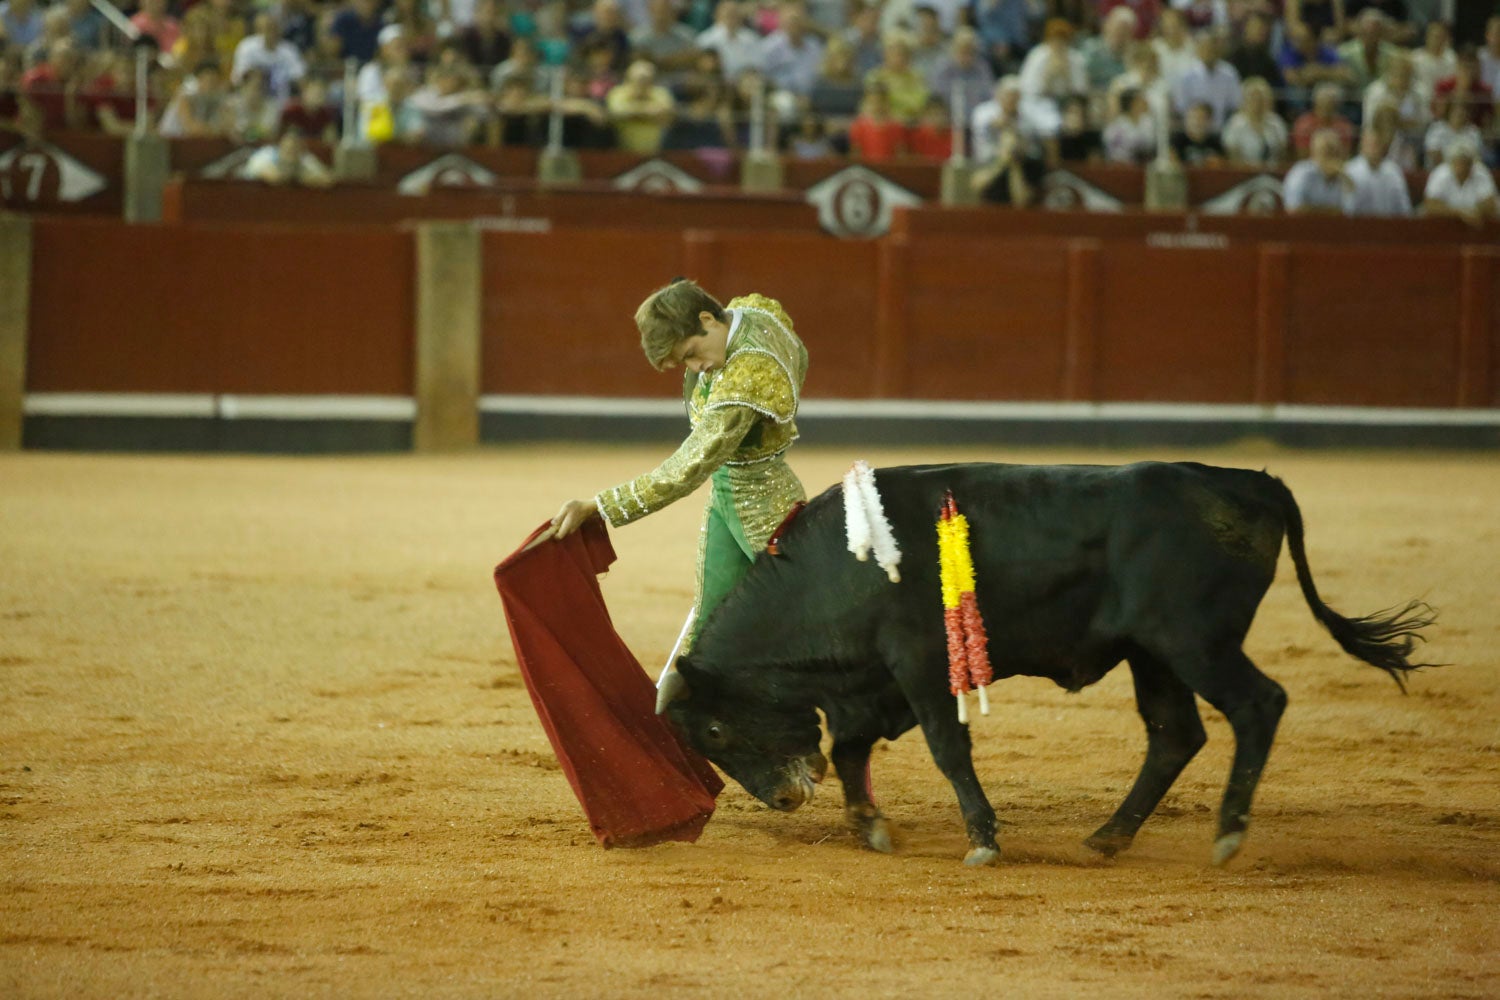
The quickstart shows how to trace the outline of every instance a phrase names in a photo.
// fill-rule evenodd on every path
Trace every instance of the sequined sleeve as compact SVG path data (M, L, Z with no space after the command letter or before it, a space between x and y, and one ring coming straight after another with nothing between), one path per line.
M745 406L724 406L703 414L693 431L675 453L654 470L629 482L601 492L594 498L600 512L611 527L619 527L639 519L689 495L730 458L759 418L755 411Z

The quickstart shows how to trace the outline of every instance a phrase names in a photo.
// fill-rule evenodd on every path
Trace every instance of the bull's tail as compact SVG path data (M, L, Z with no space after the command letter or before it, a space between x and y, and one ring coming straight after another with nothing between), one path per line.
M1274 479L1283 496L1287 542L1302 593L1314 616L1348 654L1388 673L1405 693L1405 676L1408 672L1438 664L1412 663L1410 659L1418 642L1426 641L1421 631L1436 620L1437 612L1425 602L1413 599L1402 606L1389 608L1364 617L1346 618L1326 605L1318 593L1307 561L1304 543L1304 528L1299 508L1290 490L1278 479Z

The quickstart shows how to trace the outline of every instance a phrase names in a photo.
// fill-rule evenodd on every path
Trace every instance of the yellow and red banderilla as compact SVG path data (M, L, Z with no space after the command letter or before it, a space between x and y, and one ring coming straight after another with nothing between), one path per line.
M968 723L966 693L977 688L981 714L988 715L989 706L986 688L993 678L987 647L988 639L975 596L975 576L969 541L969 523L959 512L952 491L947 491L937 524L941 587L949 662L950 689L957 701L959 723Z

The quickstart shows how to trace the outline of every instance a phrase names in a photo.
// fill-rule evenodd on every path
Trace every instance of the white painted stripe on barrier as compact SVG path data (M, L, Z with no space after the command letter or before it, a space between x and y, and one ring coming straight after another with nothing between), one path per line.
M31 393L25 398L24 411L27 415L77 417L160 417L169 418L398 421L415 419L416 401L410 397L387 396L321 395L294 396L128 393Z
M1500 408L1452 409L1284 405L1048 402L1004 402L917 400L857 400L803 399L798 415L810 418L874 418L971 420L1169 422L1200 423L1244 423L1251 422L1409 426L1445 425L1500 426ZM584 416L672 417L683 414L682 402L673 399L619 398L527 395L486 395L479 398L482 413Z
M212 418L216 412L215 397L210 394L64 393L30 393L24 399L24 414L41 416Z

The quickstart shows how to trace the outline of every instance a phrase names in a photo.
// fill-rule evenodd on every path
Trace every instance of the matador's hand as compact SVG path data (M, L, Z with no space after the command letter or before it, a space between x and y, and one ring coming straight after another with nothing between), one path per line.
M551 522L555 529L554 537L562 538L571 534L583 525L589 518L599 516L598 507L593 499L586 500L571 500L565 503Z

